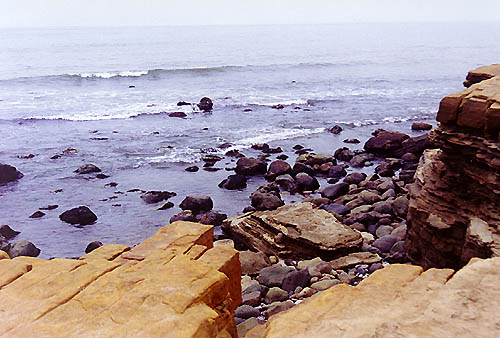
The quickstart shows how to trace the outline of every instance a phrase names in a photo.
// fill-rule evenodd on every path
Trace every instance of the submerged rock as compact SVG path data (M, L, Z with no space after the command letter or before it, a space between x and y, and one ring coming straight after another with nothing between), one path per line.
M93 164L85 164L83 165L74 171L75 173L80 174L86 174L98 172L102 172L100 171L102 170Z
M59 217L61 220L67 223L74 224L86 225L94 223L97 219L97 217L87 206L81 206L76 208L71 209L62 213Z
M140 196L143 201L148 204L154 204L168 199L177 195L175 192L163 191L149 191Z

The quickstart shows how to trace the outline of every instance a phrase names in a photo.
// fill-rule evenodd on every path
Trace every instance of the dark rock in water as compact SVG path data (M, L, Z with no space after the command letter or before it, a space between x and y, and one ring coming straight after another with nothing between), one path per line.
M232 190L242 189L246 188L247 184L247 180L246 176L238 174L233 174L235 175L230 175L218 185L221 188Z
M328 129L329 132L334 134L338 134L342 132L343 130L342 126L336 125Z
M389 252L394 244L400 240L395 236L391 235L387 235L378 239L371 244L373 246L380 250L382 252Z
M344 139L343 141L344 143L353 144L359 144L360 142L360 140L356 139Z
M8 253L11 258L22 256L37 257L40 253L40 249L39 249L32 243L24 239L20 239L13 244L11 246Z
M81 206L76 208L71 209L62 213L59 217L62 221L72 224L88 225L93 223L97 220L97 216L86 206Z
M206 171L210 172L214 172L222 170L222 168L208 167L204 167L203 170Z
M416 122L412 124L411 129L417 131L421 131L430 130L432 129L432 125L427 123Z
M226 143L223 143L217 146L217 148L222 149L226 149L232 146L232 144L228 142L224 142Z
M33 213L29 218L40 218L46 215L46 214L40 211L37 211Z
M8 253L10 249L10 244L6 238L0 235L0 250L4 251L4 252Z
M270 266L265 268L260 271L257 280L262 284L268 287L281 287L285 278L289 272L294 271L294 268L288 266L284 266L277 264Z
M200 169L199 168L198 166L189 166L191 167L187 167L185 170L185 171L192 172L196 172Z
M265 148L269 148L269 145L266 143L260 143L258 144L254 144L250 147L253 149L257 150L261 150L261 151Z
M177 106L183 106L190 105L192 104L184 101L179 101L177 104Z
M350 208L346 206L341 204L333 203L334 204L322 205L321 208L327 211L332 211L339 215L344 215L350 212Z
M313 168L311 166L301 163L295 163L292 169L292 175L296 175L299 173L305 173L311 176L314 176L315 172Z
M62 153L66 155L70 154L74 154L78 153L78 150L74 148L70 147L69 147L64 150L63 151Z
M246 156L240 152L238 151L240 150L232 149L234 150L230 150L225 153L225 156L232 157L241 158Z
M267 170L267 165L265 161L258 159L254 158L250 158L244 157L246 158L240 158L237 162L235 172L238 174L250 176L259 175L264 175Z
M347 175L347 173L344 167L342 166L332 166L329 170L328 174L328 178L339 178L343 177Z
M51 157L49 158L55 160L53 159L57 159L61 158L61 155L57 154L55 155L54 155Z
M292 169L290 165L286 162L281 160L276 160L271 163L267 172L264 177L269 180L273 180L278 176L291 173Z
M211 99L207 97L203 97L200 101L199 105L198 103L197 105L200 110L207 112L207 111L211 111L213 108L213 103Z
M283 280L281 288L286 291L290 292L295 290L299 286L303 288L309 285L310 279L311 278L309 274L308 269L302 269L304 270L296 271L296 270L288 272L287 274Z
M3 225L1 226L0 227L0 235L9 240L21 233L12 229L7 225Z
M261 314L259 310L248 305L240 305L235 311L235 317L236 317L244 319L255 317L259 317Z
M207 154L209 155L205 155L202 159L204 162L209 164L209 166L211 166L215 164L217 162L223 159L223 157L217 155L211 154Z
M278 105L273 105L272 108L275 109L283 109L284 107L284 105L282 104L276 104Z
M210 211L201 217L200 222L202 224L218 226L220 226L225 219L227 219L227 214L222 213L215 211Z
M90 243L86 246L85 253L89 253L98 248L104 245L103 244L103 243L99 241L94 241Z
M105 187L114 187L118 186L118 183L116 182L111 182L106 184L105 183Z
M211 210L213 207L213 203L212 199L208 196L187 196L179 205L182 210L190 210L195 214L200 212L207 211Z
M357 172L353 172L345 177L343 181L344 182L350 184L356 184L356 185L362 182L367 176L366 174Z
M164 200L166 200L177 195L175 192L163 191L149 191L140 196L143 201L148 204L152 204L160 202Z
M263 153L270 154L279 153L283 152L283 151L281 147L277 147L273 148L265 144L265 145L262 150Z
M129 85L128 89L129 88L135 88L135 86L133 85Z
M247 108L243 109L243 112L249 112L254 111L250 108Z
M21 155L16 156L20 159L31 159L35 157L37 155L31 154L25 154Z
M322 197L328 198L333 200L345 194L349 191L349 184L345 183L339 183L337 184L328 186L323 189L322 189L321 193Z
M157 210L166 210L171 208L175 206L174 205L172 202L166 202L166 203L159 207Z
M0 164L0 184L2 184L15 181L25 176L14 167L6 164Z
M74 171L75 173L80 174L87 174L97 172L101 172L101 169L96 166L92 164L87 164L83 165Z
M187 114L183 112L171 112L173 113L169 113L168 116L170 117L183 118L187 117Z
M185 210L185 211L179 213L175 215L170 218L170 223L172 223L176 221L182 221L197 222L197 219L193 212L189 210Z
M319 189L320 185L318 181L315 177L311 176L307 173L301 172L296 175L296 180L297 190L301 192L306 191L314 191L318 189Z
M274 210L281 206L285 205L284 204L280 197L275 195L275 194L257 191L250 195L251 200L251 204L255 209L260 211L267 210Z
M293 194L297 191L297 187L296 183L294 179L291 175L287 174L285 174L279 176L275 178L275 182L278 184L280 188Z
M282 154L280 155L279 156L278 154L277 159L282 160L287 160L289 158L288 155Z
M97 174L96 177L98 179L105 179L111 177L108 175L104 174L100 173L102 174Z
M242 211L243 213L254 212L258 210L254 207L252 206L249 206L245 207Z
M353 151L346 147L342 147L342 148L337 149L334 154L334 157L339 160L347 162L351 160L354 156L355 155Z
M361 168L365 166L369 165L369 161L373 160L374 158L375 157L371 154L361 153L363 154L358 154L353 157L349 162L350 166L354 167L355 168Z
M293 148L295 150L300 150L304 148L305 147L299 144L296 145L294 145Z

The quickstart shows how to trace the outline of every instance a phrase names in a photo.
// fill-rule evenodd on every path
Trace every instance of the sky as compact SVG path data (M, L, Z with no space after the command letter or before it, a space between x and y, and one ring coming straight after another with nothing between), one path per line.
M500 22L500 0L281 0L252 0L248 1L236 0L0 0L0 27L57 27L80 26L135 26L168 25L213 25L236 24L281 24L348 23L395 22Z

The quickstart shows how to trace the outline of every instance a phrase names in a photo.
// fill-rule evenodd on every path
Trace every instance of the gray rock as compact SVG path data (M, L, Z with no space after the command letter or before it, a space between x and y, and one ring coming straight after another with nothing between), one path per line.
M355 172L346 176L343 181L344 182L348 184L356 184L356 185L362 182L367 176L366 174L357 172Z
M292 267L279 265L280 264L276 264L269 267L264 268L259 272L259 276L257 278L258 282L266 286L271 287L281 287L284 279L288 273L294 270Z
M284 205L284 203L279 196L271 193L265 193L258 191L255 192L250 195L251 200L251 204L255 209L260 211L269 210L274 210L279 207Z
M274 303L270 304L270 305L266 311L264 311L264 315L267 319L268 318L280 312L287 310L291 308L296 305L291 301L289 300L286 301L281 303L279 302Z
M259 310L256 309L248 305L240 305L235 311L235 316L241 318L245 319L253 317L258 317L261 315Z
M273 287L268 290L268 291L263 301L267 304L271 304L271 303L284 301L288 299L288 292L278 287Z
M0 235L0 250L4 251L4 252L8 253L10 248L10 244L6 238Z
M177 195L176 194L175 192L163 191L149 191L140 196L143 201L148 204L154 204L168 199Z
M275 181L280 187L282 189L285 191L288 191L293 193L297 190L297 186L295 180L292 176L288 174L283 174L285 175L276 176Z
M382 263L375 263L371 265L368 271L369 274L370 272L370 274L377 270L383 269L384 267Z
M194 212L195 214L200 212L207 211L211 210L213 207L213 202L210 196L201 195L199 196L187 196L180 204L180 208L183 210L190 210Z
M247 180L246 176L238 174L233 174L235 175L230 175L225 179L218 185L221 189L222 188L229 190L234 190L243 189L247 187Z
M351 214L354 215L360 213L365 213L369 212L372 208L372 206L370 205L361 205L351 210Z
M387 199L396 197L396 194L394 189L390 189L386 191L382 194L381 198L384 200L388 200Z
M400 196L395 199L393 203L393 209L396 215L405 218L407 214L409 205L409 199L404 196Z
M407 228L406 224L402 224L393 230L391 234L392 235L396 237L400 240L404 240L406 238Z
M266 267L271 266L268 257L264 254L260 252L244 251L239 252L240 263L241 263L242 274L246 274L250 275L257 274L261 270Z
M249 292L242 295L242 305L248 305L253 307L255 306L259 306L261 303L261 292L259 291L252 291L254 292Z
M318 291L323 291L333 286L341 283L340 281L336 279L331 279L333 280L324 280L316 282L311 285L311 288Z
M323 204L321 208L327 211L332 211L339 215L344 215L350 212L350 208L346 206L341 204L334 203L332 204L324 205Z
M375 234L379 238L386 236L386 235L390 235L394 229L394 228L388 225L383 225L378 227Z
M254 158L250 158L244 157L246 158L240 158L237 162L235 172L238 174L250 176L258 175L262 175L266 174L267 169L267 165L265 161L258 159Z
M286 162L282 160L277 160L275 161L274 161L270 164L266 174L265 175L266 179L272 180L278 176L292 173L292 169L290 165Z
M365 202L362 198L358 197L359 198L356 198L347 203L346 204L347 207L352 210L353 209L354 209L365 204Z
M22 256L37 257L40 253L40 249L39 249L32 243L24 239L21 239L12 244L10 248L8 253L11 258Z
M360 197L368 204L373 204L376 202L380 201L381 197L375 192L367 190L365 190L361 192L357 195Z
M298 287L302 287L302 288L308 285L310 280L310 276L308 270L304 269L299 271L293 270L295 271L290 271L285 277L282 284L282 289L289 292L293 291Z
M308 263L307 270L309 272L310 277L321 277L323 273L324 274L328 274L332 272L333 268L332 267L329 263L320 260L318 261L314 261L309 264Z
M14 167L6 164L1 164L0 162L0 184L2 184L15 181L25 176Z
M334 166L330 168L327 176L330 178L339 178L343 177L347 175L347 173L344 167L342 166Z
M387 261L391 263L401 263L407 260L407 258L404 246L404 241L398 241L391 247Z
M349 161L353 158L355 154L350 149L346 147L342 147L342 148L337 149L334 154L334 157L339 160L342 161L348 162Z
M331 199L335 199L341 196L346 194L349 190L349 185L346 183L339 183L334 185L330 185L321 190L321 196L327 198Z
M253 317L252 317L238 324L237 325L237 329L238 337L245 337L248 331L257 326L260 324L257 318Z
M394 244L398 241L398 238L389 234L378 239L372 243L372 245L382 252L389 252Z
M394 183L393 183L392 179L388 179L386 180L385 180L377 186L377 190L381 192L384 192L391 189L395 189Z
M373 210L382 214L388 214L392 212L392 202L390 201L380 201L373 204Z

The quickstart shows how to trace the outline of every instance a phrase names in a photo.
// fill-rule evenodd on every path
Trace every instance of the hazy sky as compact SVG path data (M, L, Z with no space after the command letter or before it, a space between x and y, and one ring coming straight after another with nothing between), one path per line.
M460 21L464 22L491 21L500 21L500 0L252 0L248 1L238 0L0 0L0 27L80 26L177 25L234 24L268 24L317 23L374 22L425 22Z

